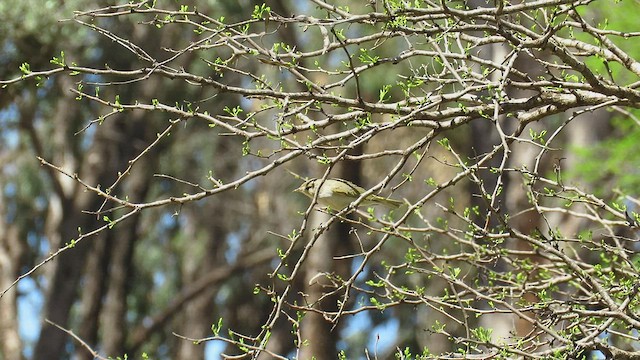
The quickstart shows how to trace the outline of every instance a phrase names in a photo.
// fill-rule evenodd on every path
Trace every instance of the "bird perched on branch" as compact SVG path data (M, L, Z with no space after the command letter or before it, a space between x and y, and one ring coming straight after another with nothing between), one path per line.
M328 207L334 210L341 210L347 207L351 203L359 198L366 190L346 180L338 178L329 178L324 180L315 178L307 180L299 187L295 191L303 194L312 199L318 192L317 201L319 205ZM358 206L366 206L383 205L392 208L396 208L403 204L401 201L383 197L374 194L370 194L363 199Z

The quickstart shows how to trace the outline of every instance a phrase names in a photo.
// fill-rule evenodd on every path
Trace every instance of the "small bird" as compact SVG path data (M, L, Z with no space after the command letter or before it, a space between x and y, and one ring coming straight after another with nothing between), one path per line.
M328 207L334 210L341 210L360 197L366 190L346 180L338 178L329 178L325 180L319 179L311 179L307 180L299 187L294 191L299 192L313 199L317 191L318 192L317 201L319 205ZM370 194L359 203L359 206L365 206L384 205L391 208L396 208L403 204L401 201L383 197L374 194Z

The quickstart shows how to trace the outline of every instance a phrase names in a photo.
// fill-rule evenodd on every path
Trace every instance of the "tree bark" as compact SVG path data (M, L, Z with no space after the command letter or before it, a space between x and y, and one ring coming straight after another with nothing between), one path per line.
M93 347L98 343L99 315L102 309L103 303L103 299L106 286L108 260L110 256L110 241L108 233L102 233L95 238L93 251L89 255L86 273L80 306L79 315L81 319L78 331L78 336L89 345ZM77 347L75 355L75 360L90 360L94 358L90 351L84 347Z
M5 293L0 302L0 354L3 360L18 360L22 359L22 342L18 332L17 297L17 289L15 288ZM24 251L24 245L21 241L16 227L3 222L2 226L0 226L0 291L7 289L19 275L19 270ZM0 200L0 218L5 220L6 216L3 206L4 202Z
M334 250L339 241L346 241L334 226L325 232L317 241L309 253L305 266L305 275L304 290L306 303L312 305L320 310L329 311L338 309L334 297L327 298L320 300L327 290L326 286L331 286L321 273L333 273L335 268L333 258L335 254ZM336 350L337 331L332 331L333 324L326 320L321 313L314 312L307 312L301 323L300 329L303 342L299 359L331 359L336 357L337 349ZM309 229L315 229L330 219L329 215L315 211L310 216Z

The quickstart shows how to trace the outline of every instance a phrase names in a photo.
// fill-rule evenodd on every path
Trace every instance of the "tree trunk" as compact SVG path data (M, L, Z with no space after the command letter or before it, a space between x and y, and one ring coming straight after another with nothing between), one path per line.
M4 360L18 360L22 359L22 343L18 331L17 300L17 289L13 288L4 294L0 301L0 357ZM7 289L19 275L19 270L24 251L24 243L20 241L17 227L4 223L0 227L0 291ZM0 218L5 220L4 202L0 200Z
M333 257L336 255L334 251L339 241L347 241L335 226L323 234L314 245L306 259L304 289L306 303L315 307L322 311L332 311L337 309L337 305L333 296L319 300L332 285L320 274L325 273L333 274L335 269ZM319 312L307 312L301 323L301 336L304 344L301 348L300 359L331 359L336 357L337 349L336 350L337 331L332 331L333 324L326 320ZM310 216L309 229L315 229L330 219L329 215L315 211Z
M51 271L43 317L63 327L67 327L70 310L77 297L79 283L85 272L85 267L89 253L93 247L95 238L86 238L72 248L58 255L49 271ZM129 157L119 156L123 153L132 154L130 148L135 142L134 137L128 134L123 125L124 119L120 118L105 122L96 134L96 139L93 147L86 156L87 161L81 176L87 184L100 185L105 189L115 181L115 175L124 168ZM99 209L104 200L78 186L75 190L61 201L60 214L54 215L61 220L51 239L59 239L51 244L51 248L55 250L73 239L78 239L78 229L85 233L105 224L95 215L78 215L87 210ZM64 346L68 338L67 334L54 327L44 323L34 351L34 358L40 359L64 356Z

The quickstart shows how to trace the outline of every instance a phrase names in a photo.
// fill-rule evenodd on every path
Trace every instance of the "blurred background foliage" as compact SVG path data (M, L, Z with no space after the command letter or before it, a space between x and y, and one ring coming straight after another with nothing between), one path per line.
M226 348L222 343L208 343L207 350L172 336L172 332L195 338L211 335L211 326L220 318L240 333L258 335L274 304L263 292L253 296L255 285L274 282L268 275L279 261L277 249L287 248L287 241L273 234L291 234L298 226L308 200L290 192L301 182L280 168L271 176L255 178L237 190L190 203L150 209L129 222L97 236L69 253L68 291L53 288L56 266L45 266L20 284L15 299L20 306L13 324L20 326L20 354L38 359L51 349L48 342L63 337L57 358L92 358L65 334L50 326L34 326L47 311L48 299L64 294L70 317L62 313L59 321L106 355L138 358L143 352L156 359L196 359ZM4 251L18 261L3 267L2 288L74 237L110 220L87 212L99 209L102 201L85 194L80 185L41 166L36 156L106 187L116 182L115 176L168 125L167 115L156 112L111 113L99 127L86 127L88 122L106 115L105 109L87 101L77 101L69 90L77 87L75 81L101 82L122 80L95 75L78 75L77 79L52 75L37 88L31 80L0 89L0 211L5 238ZM32 70L51 68L50 60L64 53L67 62L89 67L121 69L136 68L140 61L113 41L70 20L74 12L114 5L115 1L0 1L0 79L15 78L26 61ZM210 177L225 183L273 160L267 157L243 156L244 143L236 138L220 136L205 123L190 120L171 129L168 136L135 166L139 174L127 177L112 190L137 197L131 201L143 202L169 194L194 193L194 184L212 184ZM561 148L556 157L576 156L580 159L566 168L567 181L583 182L605 199L618 200L621 195L638 193L638 126L636 113L612 122L611 129L584 143L561 136L549 147ZM453 350L456 346L424 324L442 315L408 307L357 314L343 324L337 345L349 359L362 357L364 347L387 358L398 348ZM185 82L158 77L91 90L112 101L151 103L154 98L163 103L218 114L229 113L223 109L259 106L230 93L221 93ZM147 17L125 16L96 19L94 24L131 39L160 61L199 38L190 25L138 26ZM403 87L419 67L440 73L442 66L436 62L429 64L388 64L360 74L361 97L374 103L387 83L392 85L385 98L396 101L404 97ZM396 193L399 198L419 194L430 179L439 184L458 170L448 164L450 153L434 146L410 182ZM245 20L260 1L160 1L162 6L176 10L185 5L228 23ZM617 29L637 27L633 17L618 15L635 12L638 2L630 1L615 5L605 1L591 3L586 11ZM404 263L412 255L408 244L394 238L364 274L385 273L384 266ZM368 151L405 147L425 135L420 129L406 128L367 144ZM366 51L355 45L346 48L364 64L374 56L393 59L405 45L396 38ZM469 125L441 134L471 159L481 151L470 147L478 133ZM200 57L213 62L219 55L214 50L181 57L178 64L187 72L209 76L214 72ZM374 185L395 162L384 158L363 161L364 186ZM308 2L272 1L268 3L280 15L323 13ZM245 71L261 75L274 86L300 87L291 77L247 62ZM462 182L439 196L440 203L449 203L448 197L457 194L455 207L461 210L473 203L471 184ZM317 34L277 29L281 41L316 48ZM424 276L402 276L395 281L436 292L444 286ZM320 166L300 158L287 169L308 176L320 176ZM251 143L250 152L268 154L280 148L276 140L259 139ZM455 254L459 247L430 235L419 241ZM317 65L331 67L346 61L346 54L333 53ZM351 1L346 3L354 13L369 11L369 1ZM217 73L226 85L245 81L232 73ZM615 42L636 58L637 47L621 38ZM437 218L438 209L424 209L423 216L444 222L449 220ZM627 83L625 74L614 67L610 69L618 83ZM281 353L291 355L294 348L292 341L282 341ZM273 336L292 339L288 324ZM11 343L6 341L0 359L10 359ZM592 65L606 75L608 69L594 58ZM558 118L543 121L550 128L560 125ZM363 27L343 28L351 37ZM335 91L355 92L352 83ZM365 304L371 300L362 295L353 304ZM322 76L316 81L329 84L334 79ZM364 275L358 285L369 289ZM451 323L450 332L463 331ZM4 306L12 305L3 297Z

